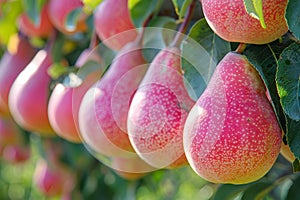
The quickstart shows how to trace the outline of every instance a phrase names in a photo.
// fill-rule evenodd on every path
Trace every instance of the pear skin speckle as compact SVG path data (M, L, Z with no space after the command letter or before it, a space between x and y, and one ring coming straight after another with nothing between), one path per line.
M211 182L218 183L242 184L252 182L259 179L267 173L273 165L279 153L281 145L281 131L272 108L265 94L265 88L257 73L244 56L236 53L229 52L218 65L206 89L192 109L187 119L184 129L184 147L187 158L191 166L197 174Z

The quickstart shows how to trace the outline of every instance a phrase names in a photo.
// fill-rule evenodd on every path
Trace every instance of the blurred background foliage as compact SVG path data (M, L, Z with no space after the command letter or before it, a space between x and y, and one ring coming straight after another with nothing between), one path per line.
M289 199L293 200L298 198L297 190L300 186L300 178L299 174L293 174L292 165L281 156L279 156L276 163L267 175L259 181L249 184L242 185L218 184L214 184L207 182L194 173L194 171L188 166L173 170L166 170L164 169L152 172L138 180L133 181L124 179L116 174L113 170L91 157L87 150L81 149L75 156L88 158L89 162L93 163L91 169L82 169L86 174L81 176L78 186L73 194L72 199L92 199L99 200L103 199L130 200L134 199L143 200L206 200L210 199L219 200L243 199L250 200L257 199L272 200ZM29 160L19 165L15 165L2 161L0 163L0 199L10 199L14 200L33 199L57 200L61 197L45 197L35 186L32 181L35 166L37 161L40 157L38 136L33 135L30 139L32 154ZM78 148L78 146L65 142L64 145L70 149Z
M117 174L111 169L97 160L85 149L83 145L77 145L55 138L50 140L58 145L62 145L65 151L65 154L62 159L75 172L78 182L72 195L71 199L78 199L97 200L101 199L130 200L134 199L143 200L206 200L210 199L219 200L251 200L256 199L273 200L288 199L295 200L300 199L298 193L298 188L300 188L300 177L298 173L293 174L292 164L284 159L280 154L276 163L267 175L259 181L249 184L236 186L230 185L214 184L207 182L194 173L194 171L188 166L173 170L162 169L152 172L137 180L132 181L124 179ZM8 163L0 159L0 199L22 200L27 199L51 200L62 199L59 197L45 197L34 185L32 179L37 161L43 156L43 150L41 148L42 139L38 136L34 134L29 136L29 142L32 153L30 159L23 163L18 165ZM0 58L3 54L10 37L18 32L16 21L20 13L25 10L30 9L30 5L34 5L35 1L10 0L6 4L0 0ZM89 32L67 36L60 33L57 38L56 47L57 51L55 56L58 61L60 56L64 56L70 65L73 65L81 51L87 47L91 36L92 28L92 20L90 16L88 20L89 24ZM170 17L161 19L161 26L175 27L176 23L184 14L186 7L190 2L189 0L164 1L161 11L162 15ZM90 0L82 0L85 4L84 11L88 13L92 12L101 0L94 1ZM31 38L31 42L38 47L42 47L47 42L43 39L37 38ZM136 16L135 25L141 25L140 20L148 17L143 13L136 12ZM143 3L139 4L140 0L131 0L129 6L133 8L136 5L141 5L143 10L147 4ZM198 0L197 2L195 20L199 19L202 15ZM210 29L209 37L216 39ZM173 3L178 6L174 11ZM70 19L69 24L75 23ZM174 16L179 18L174 21ZM153 6L152 10L156 10Z

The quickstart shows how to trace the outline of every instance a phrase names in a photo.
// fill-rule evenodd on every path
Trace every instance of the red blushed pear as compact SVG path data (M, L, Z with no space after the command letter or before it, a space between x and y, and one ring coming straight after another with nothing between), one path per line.
M219 183L242 184L249 183L258 180L268 172L275 162L278 156L281 146L281 131L271 105L266 95L265 87L257 72L244 55L233 52L229 52L221 61L218 65L206 89L190 112L185 124L184 133L184 146L186 155L190 165L197 174L210 182Z
M203 11L206 19L208 23L215 33L225 40L232 42L250 43L257 44L263 44L271 42L277 39L287 32L288 28L287 23L285 19L285 12L287 5L288 0L266 0L262 1L263 12L266 28L262 27L259 20L249 15L246 11L245 6L243 0L201 0Z
M47 110L48 106L49 89L51 81L51 77L49 75L47 71L52 64L52 60L50 52L46 50L40 50L35 56L32 60L18 76L12 86L9 95L9 106L12 115L16 122L25 129L35 132L44 136L50 136L55 134L49 123Z
M22 134L18 128L16 124L11 118L3 119L0 118L0 154L3 160L11 164L18 164L22 163L26 161L30 158L30 148L29 146L25 144Z
M68 15L73 11L78 8L83 7L83 4L81 0L63 0L65 1L57 0L50 0L49 2L48 11L50 19L52 23L57 29L65 34L73 34L77 32L81 32L86 30L87 26L85 22L85 16L81 16L79 17L77 22L76 27L72 27L72 29L66 27L66 20Z
M98 35L102 42L110 48L115 50L119 50L128 43L132 41L137 37L138 33L135 29L135 27L132 22L131 19L128 7L128 0L105 0L95 9L94 14L94 19L95 29Z
M79 117L79 125L81 134L86 144L98 153L108 156L121 156L130 152L134 152L128 138L126 122L131 98L139 84L147 69L146 62L143 57L140 38L139 40L128 44L117 54L108 70L100 80L92 87L88 90L84 97L80 106Z
M75 87L68 87L61 83L57 84L51 94L48 107L48 114L50 123L53 128L58 135L63 138L69 141L77 143L81 142L81 139L79 131L78 118L79 109L81 101L83 97L86 92L100 77L100 76L104 71L104 67L96 71L94 71L87 76L79 86ZM97 62L99 65L104 66L101 59L99 54L91 49L87 49L82 52L75 65L79 67L83 66L86 62L91 61Z
M25 145L18 144L16 145L9 145L4 148L2 155L4 160L9 163L12 164L18 164L23 163L28 160L29 160L31 154L30 147Z
M18 143L20 139L18 136L18 131L14 123L9 119L0 118L0 152L2 155L2 152L5 147L6 146L10 144L14 144Z
M10 112L8 104L8 100L9 92L13 83L22 70L27 66L32 59L36 53L36 50L33 48L25 37L20 35L15 35L10 38L7 50L2 57L0 63L0 107L1 113L0 111L0 116L10 116Z
M176 168L187 164L182 143L184 123L189 111L195 103L189 96L184 85L184 81L180 58L181 50L177 47L167 47L159 52L154 59L133 98L130 107L128 118L128 132L131 143L137 153L144 161L157 168Z
M19 28L20 29L22 33L26 34L27 36L34 37L49 37L52 32L54 28L49 18L48 11L48 4L45 4L42 9L40 15L40 21L38 25L35 25L34 23L25 12L19 16L18 22Z
M41 193L48 197L62 197L68 195L72 190L74 186L74 178L72 174L66 169L62 167L52 163L47 163L47 161L41 159L37 162L33 177L33 181L36 186Z

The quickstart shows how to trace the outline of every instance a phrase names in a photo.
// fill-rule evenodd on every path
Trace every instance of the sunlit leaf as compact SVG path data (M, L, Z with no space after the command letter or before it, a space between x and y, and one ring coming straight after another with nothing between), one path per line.
M249 15L260 21L262 27L265 28L266 28L266 26L264 18L263 11L262 0L244 0L244 4L247 12Z
M298 121L300 120L300 44L294 43L284 50L280 57L278 61L278 69L276 75L276 82L280 99L281 104L285 112L292 119Z

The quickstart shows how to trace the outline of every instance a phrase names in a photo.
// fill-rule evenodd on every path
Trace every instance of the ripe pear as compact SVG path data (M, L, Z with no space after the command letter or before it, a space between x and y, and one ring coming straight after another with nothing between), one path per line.
M132 100L128 116L128 132L130 141L138 155L149 164L157 168L162 168L166 167L173 168L183 166L187 163L184 153L183 144L183 129L186 118L190 110L195 102L189 96L184 85L183 73L181 69L180 53L180 49L176 47L167 47L158 53L152 62L143 80L135 94Z
M10 118L0 118L0 156L4 161L9 163L12 164L17 164L22 163L26 161L30 158L31 151L30 150L30 145L26 144L22 133L15 122Z
M90 88L85 95L81 103L79 113L79 122L80 132L85 142L94 150L98 153L108 156L122 156L124 153L126 157L129 152L134 152L128 138L126 122L131 98L143 77L147 68L145 59L143 57L140 41L137 40L128 44L117 54L108 70L101 79Z
M50 123L52 127L55 131L57 135L71 142L80 143L81 139L79 131L78 118L79 109L81 101L84 95L89 88L98 80L100 76L104 71L104 67L99 67L99 70L92 72L85 77L80 85L75 87L71 87L67 86L62 83L58 83L53 90L50 97L48 107L48 114ZM82 52L76 62L75 66L80 67L84 65L87 61L93 61L101 65L102 60L97 52L98 51L91 51L93 50L88 48Z
M206 19L209 25L215 33L225 40L232 42L236 42L258 44L263 44L271 42L277 39L288 31L288 27L285 18L285 12L287 5L288 0L266 0L262 1L262 10L266 27L267 28L262 27L260 22L258 19L251 16L246 12L245 6L243 0L201 0L203 12Z
M19 135L18 130L16 126L13 121L8 118L0 118L0 154L2 154L2 152L6 145L15 144L20 142L20 137L17 135Z
M102 41L106 45L110 48L114 50L120 50L125 45L129 42L134 41L138 34L137 30L136 30L134 25L131 20L129 11L128 6L128 0L105 0L95 9L94 14L94 19L95 29L98 36Z
M68 27L66 26L66 22L68 15L76 9L83 7L83 2L80 0L63 0L65 1L57 0L49 0L48 11L49 16L52 23L58 30L65 34L73 34L79 32L85 31L87 28L84 15L79 16L75 25L75 27Z
M40 50L35 56L32 60L18 76L14 82L11 88L9 95L9 106L12 115L16 122L25 129L35 132L45 136L49 136L55 134L49 123L47 110L51 79L47 71L52 64L52 60L50 52L46 50Z
M18 23L19 29L20 31L28 36L33 37L46 37L50 36L50 35L54 29L54 28L49 18L48 11L48 4L45 4L42 9L40 15L40 19L39 24L36 25L29 17L25 12L20 15L18 19Z
M8 98L9 92L13 83L22 70L27 66L32 59L36 53L36 50L32 47L27 39L23 36L19 35L11 36L7 50L4 54L1 59L0 66L0 109L1 111L0 116L10 116L10 112L8 104Z
M67 168L61 165L57 165L57 163L50 163L43 159L39 159L36 164L36 165L33 176L33 182L40 192L44 195L48 197L61 197L61 199L65 199L62 197L68 196L73 189L75 184L75 180L74 176L71 171ZM70 198L65 198L68 199Z
M270 103L267 98L265 87L260 77L254 68L249 62L245 56L234 52L229 52L221 61L217 66L215 71L206 89L190 112L184 128L184 148L189 163L195 172L200 176L211 182L218 183L243 184L255 181L259 179L267 173L273 165L278 156L281 145L281 131Z

